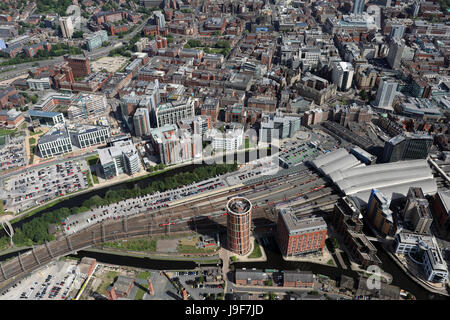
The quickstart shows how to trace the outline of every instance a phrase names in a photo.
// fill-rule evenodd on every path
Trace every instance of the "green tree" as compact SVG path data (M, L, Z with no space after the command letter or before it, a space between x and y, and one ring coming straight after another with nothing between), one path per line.
M84 32L80 30L78 31L74 31L72 37L75 38L83 38L84 33L82 33Z

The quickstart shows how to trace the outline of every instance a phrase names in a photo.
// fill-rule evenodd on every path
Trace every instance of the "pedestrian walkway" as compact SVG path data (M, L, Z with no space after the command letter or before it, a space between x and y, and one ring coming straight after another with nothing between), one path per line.
M249 258L249 257L253 252L255 246L254 245L256 238L258 241L258 243L260 243L259 239L254 237L255 236L250 236L250 248L249 252L245 255L239 256L241 255L236 255L231 252L229 253L232 255L236 256L238 262L263 262L267 261L267 256L266 256L264 248L260 245L259 246L262 256L258 258Z
M346 270L347 268L347 267L341 255L341 252L343 251L338 250L337 249L335 253L338 260L342 268Z

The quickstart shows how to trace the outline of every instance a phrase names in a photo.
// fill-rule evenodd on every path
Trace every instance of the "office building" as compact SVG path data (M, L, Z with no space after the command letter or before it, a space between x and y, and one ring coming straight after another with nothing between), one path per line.
M28 113L30 117L31 121L39 120L40 125L55 126L53 125L59 124L63 124L65 123L63 114L59 112L40 111L36 110L29 110Z
M415 260L419 256L421 261L417 261L423 269L425 280L430 282L439 283L444 283L448 276L448 266L444 259L441 251L435 237L433 236L419 234L415 233L405 232L403 231L396 235L395 238L394 252L397 254L407 255L411 259L411 253L415 254Z
M391 40L396 39L398 40L402 39L406 29L406 26L402 24L393 24L392 26L391 24L391 29L389 35L389 37Z
M425 134L405 132L396 136L388 141L386 141L384 146L382 158L383 162L393 162L403 160L426 159L430 151L431 147L433 143L433 138L430 134Z
M242 127L235 127L228 129L223 133L215 129L213 134L212 132L211 142L212 141L211 145L214 150L224 150L229 151L238 150L244 142L244 131Z
M65 38L72 38L73 32L74 32L74 28L72 22L72 17L70 16L66 16L68 17L60 17L59 20L60 25L62 33L62 36Z
M227 247L233 254L243 255L247 254L251 249L250 242L252 212L252 204L246 198L240 197L234 197L228 201L227 206Z
M301 121L302 117L297 117L285 116L281 114L275 114L275 115L263 113L261 119L261 125L259 133L259 140L270 143L274 139L283 139L294 136L296 132L300 131Z
M84 125L82 126L76 125L78 126L72 126L68 127L68 132L71 139L72 145L76 146L79 148L87 148L96 145L103 144L107 144L107 140L111 135L109 126L88 126Z
M47 158L55 156L69 152L72 152L72 143L66 128L63 124L60 123L52 127L52 128L39 138L37 146L40 154L40 158Z
M396 38L394 38L391 43L388 54L387 61L390 67L395 70L399 69L404 51L406 47L404 40Z
M160 127L169 124L175 124L179 121L183 119L191 117L195 115L194 106L194 100L190 97L171 102L161 104L157 107L156 112L156 127Z
M112 146L102 149L97 150L99 157L102 170L105 178L110 179L120 174L124 173L131 175L138 173L141 169L141 165L140 158L136 149L132 141L130 140L120 140L112 143Z
M392 109L392 105L396 94L398 83L392 80L386 79L381 79L377 93L374 105L375 107L382 108Z
M45 78L35 79L27 79L26 82L28 86L29 89L33 90L37 90L41 91L46 90L51 88L51 83L50 78L46 77Z
M291 208L284 208L279 211L277 226L277 241L281 252L283 256L294 256L307 254L315 252L321 253L325 244L325 240L327 235L327 226L322 217L302 218L297 218L295 214Z
M86 39L86 46L89 51L91 51L102 46L103 43L108 41L108 35L106 31L104 30L100 30L96 32L93 32L95 33L89 35Z
M70 120L83 119L92 119L100 117L104 117L107 109L107 99L105 95L101 94L81 94L73 99L73 103L71 105L68 109L68 117Z
M351 88L354 73L354 69L351 63L345 62L340 61L335 63L332 72L332 79L333 83L337 85L338 90L342 91L346 91Z
M141 137L149 135L150 131L150 124L149 113L148 109L144 108L138 108L135 113L133 117L133 121L135 134L136 136Z
M354 0L353 13L353 14L357 15L358 14L362 14L364 10L364 6L365 2L364 0Z
M447 264L437 243L434 237L433 238L434 246L425 251L423 257L424 265L424 269L426 276L426 280L430 282L437 283L445 283L448 277L448 268Z
M386 196L376 189L373 189L370 196L366 215L368 220L369 220L378 232L385 236L394 234L395 228L393 216L392 211L388 208L390 207L391 199L387 198Z

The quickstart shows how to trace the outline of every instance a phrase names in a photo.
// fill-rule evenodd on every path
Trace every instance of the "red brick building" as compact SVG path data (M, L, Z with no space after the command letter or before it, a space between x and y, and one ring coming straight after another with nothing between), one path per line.
M445 192L439 191L434 197L432 204L433 214L434 218L434 222L441 228L442 228L450 234L450 191Z
M126 32L129 30L129 26L125 24L117 26L113 24L108 24L107 27L107 29L111 34L113 36L117 34Z
M264 282L268 280L269 278L267 274L268 273L263 272L260 270L252 270L240 269L236 269L235 274L235 283L238 285L246 285L244 286L253 285L257 286L260 285L264 285Z
M116 300L119 298L125 298L129 296L132 287L133 287L135 279L131 277L127 277L125 276L119 275L113 286L108 287L106 291L106 294L109 300Z
M14 86L7 86L9 87L1 88L0 89L0 110L3 109L8 109L12 107L13 105L11 101L10 102L10 97L18 94L18 92L15 88Z
M88 58L81 58L65 56L64 59L68 63L72 70L73 77L75 78L89 76L87 75L91 74L91 70L90 63Z
M314 284L314 277L313 273L306 271L302 272L296 271L289 271L285 270L283 274L283 287L307 288L313 288Z
M291 209L282 209L279 214L277 225L277 241L283 256L292 256L301 255L314 252L322 252L327 234L327 226L325 221L321 217L305 218L299 219Z
M227 204L227 245L229 250L234 253L240 255L246 255L250 250L250 238L251 228L252 206L250 201L242 197L236 197L229 200Z

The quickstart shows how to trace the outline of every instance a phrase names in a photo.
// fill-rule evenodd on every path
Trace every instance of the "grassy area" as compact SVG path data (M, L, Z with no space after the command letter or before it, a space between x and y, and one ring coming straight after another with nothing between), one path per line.
M93 166L97 164L99 157L98 155L92 155L94 156L87 157L86 160L89 166ZM97 177L96 172L91 172L92 180L94 184L98 184L99 183L98 176Z
M32 164L34 160L34 154L36 147L37 146L30 145L30 158L29 163Z
M10 212L5 212L4 209L4 204L2 199L0 199L0 217L1 215L5 215L9 214L14 215L14 213Z
M91 180L91 175L90 171L87 171L86 176L88 183L88 187L93 187L92 178Z
M17 130L17 129L10 130L6 129L0 129L0 135L10 135L18 131Z
M113 284L114 280L119 274L118 272L110 271L109 270L102 282L98 288L97 292L100 294L106 294L106 291L107 287Z
M32 136L37 135L42 133L42 130L41 130L34 132L30 131L30 135Z
M6 142L6 136L4 135L0 135L0 145L4 145Z
M137 292L134 300L142 300L144 295L148 289L148 284L142 285L141 283L139 287L138 286L138 290ZM144 291L142 287L146 288L145 289Z
M262 257L262 254L260 246L256 240L254 240L254 247L253 252L247 257L251 259L255 258L259 258Z
M32 137L29 139L30 146L31 145L37 144L36 143L36 139Z
M92 179L94 184L99 184L99 181L97 176L95 172L93 172L92 175Z
M89 165L95 165L98 161L99 158L98 153L97 155L89 156L91 157L86 157L86 161L87 161Z
M156 248L157 240L155 239L150 240L148 239L131 239L127 241L121 241L105 242L102 246L107 247L121 249L133 251L139 251L156 252Z
M249 138L247 138L245 139L244 148L246 149L250 148L250 143Z
M328 260L327 264L329 265L333 265L334 266L335 265L333 259L329 259L331 260Z
M192 245L178 245L177 250L180 253L209 253L214 252L215 248L217 251L217 247L216 246L212 247L202 248L198 248Z
M140 272L137 277L139 279L148 279L150 277L151 273L152 272L144 271L142 272Z

